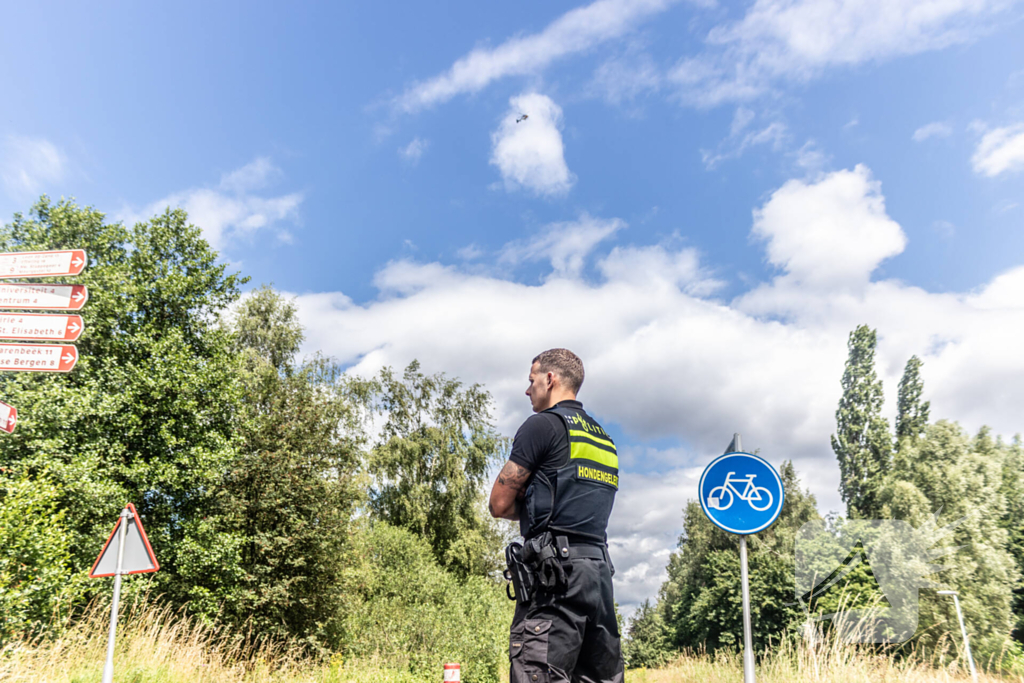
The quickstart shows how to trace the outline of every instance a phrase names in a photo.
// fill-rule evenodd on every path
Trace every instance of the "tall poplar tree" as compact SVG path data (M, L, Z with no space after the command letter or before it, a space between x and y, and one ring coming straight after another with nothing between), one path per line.
M923 363L915 354L908 361L899 384L898 395L898 410L895 427L896 435L896 449L900 450L905 439L913 443L922 435L928 423L930 403L922 400L923 388L923 382L920 376L920 369Z
M877 340L876 332L866 325L860 325L850 334L848 345L849 354L842 379L843 393L836 413L837 429L830 442L838 460L841 476L840 489L849 517L866 518L878 513L877 494L892 457L892 439L887 421L881 415L884 397L882 383L877 376L874 363Z

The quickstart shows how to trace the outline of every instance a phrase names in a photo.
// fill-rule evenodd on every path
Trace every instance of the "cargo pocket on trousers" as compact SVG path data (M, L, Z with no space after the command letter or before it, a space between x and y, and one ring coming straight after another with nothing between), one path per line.
M548 658L548 640L552 622L548 620L524 620L522 630L513 632L510 644L510 657L511 667L510 683L549 683Z

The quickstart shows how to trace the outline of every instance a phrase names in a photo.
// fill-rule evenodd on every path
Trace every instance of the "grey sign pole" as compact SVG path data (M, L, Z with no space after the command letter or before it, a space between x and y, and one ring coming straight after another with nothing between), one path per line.
M130 511L126 508L121 511L118 532L118 543L117 560L109 630L106 660L102 677L102 683L113 683L113 662L118 615L124 553L128 522L131 516Z
M959 603L957 591L937 591L937 595L950 595L953 597L958 618L959 624L961 630L970 671L974 683L977 683L978 677L970 648L969 641L966 630L961 608Z
M747 545L745 535L740 535L739 544L741 571L741 583L744 649L743 655L744 683L755 683L754 662L752 643L752 633L750 600ZM726 453L742 451L741 437L739 433L734 433L733 440L727 448Z

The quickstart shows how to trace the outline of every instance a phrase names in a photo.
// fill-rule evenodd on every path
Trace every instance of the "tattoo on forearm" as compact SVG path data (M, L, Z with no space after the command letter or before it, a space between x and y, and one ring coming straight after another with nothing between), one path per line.
M518 493L522 492L526 482L532 473L528 470L509 460L504 466L498 476L498 483L513 489Z

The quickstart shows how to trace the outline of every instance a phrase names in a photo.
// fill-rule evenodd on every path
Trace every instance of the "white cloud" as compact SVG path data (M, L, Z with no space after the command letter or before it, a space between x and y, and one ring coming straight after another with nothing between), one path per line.
M282 176L281 170L274 166L267 157L259 157L252 162L233 171L223 175L219 185L219 189L235 193L243 193L266 188L271 183Z
M658 90L661 84L662 76L659 69L649 55L642 54L634 56L613 58L605 61L595 70L589 90L600 95L610 104L617 105L625 101L631 101L644 93Z
M796 166L811 174L817 174L824 170L829 161L829 156L822 150L814 140L809 140L794 154Z
M509 76L537 73L556 60L568 55L585 51L609 40L621 37L643 21L667 8L675 0L598 0L589 5L571 10L558 18L540 32L512 38L494 48L477 48L455 62L449 70L424 82L414 84L396 100L396 105L409 113L447 101L460 94L477 92L495 80Z
M989 27L994 16L1014 4L1012 0L788 0L757 0L739 21L716 26L707 34L705 52L681 60L667 77L679 86L684 101L700 106L714 106L724 102L750 100L769 91L777 84L785 81L804 82L820 76L827 68L857 65L942 48L974 39Z
M932 227L943 239L952 239L956 232L956 226L948 220L937 220L933 222Z
M782 122L776 121L770 123L762 128L754 130L746 130L754 118L754 114L748 109L741 107L736 110L729 135L718 147L716 151L701 150L702 160L708 170L713 169L723 161L740 157L746 151L753 146L768 145L777 152L782 146L788 135L787 127Z
M616 568L615 583L616 600L627 616L632 607L646 599L656 597L659 588L667 576L666 567L671 551L675 548L680 530L681 513L685 502L680 496L680 490L696 489L701 472L700 467L674 468L652 476L625 472L620 477L620 489L609 525L609 550ZM632 460L632 449L621 449L620 456L621 460Z
M931 122L915 130L911 138L916 142L921 142L933 137L940 138L949 137L952 133L952 128L948 123L942 122Z
M40 138L32 138L12 135L7 137L3 147L3 158L0 162L0 177L9 195L16 199L33 198L43 193L48 186L63 179L67 162L64 154L50 141Z
M117 214L116 219L129 223L144 220L163 212L167 208L183 208L189 214L189 221L202 229L204 236L215 249L222 250L236 240L251 239L264 230L286 222L293 223L298 220L298 209L303 200L302 192L268 197L255 194L257 190L263 189L282 176L281 171L266 158L262 157L223 176L215 188L194 188L171 194L138 210L127 206ZM289 231L279 227L275 236L282 242L290 243L293 238Z
M1024 122L1013 125L996 129L986 132L980 141L972 158L973 170L988 177L994 177L1003 173L1024 170Z
M401 157L408 162L413 165L417 164L422 156L429 147L429 141L416 137L405 147L399 148L398 152Z
M359 305L342 293L310 293L296 299L310 350L321 349L350 366L350 372L369 376L385 364L400 367L417 357L428 371L446 371L468 382L483 382L495 397L497 427L510 435L529 414L523 378L529 359L541 349L564 345L582 355L588 370L581 398L622 444L623 485L610 529L621 602L626 605L653 594L681 527L681 508L696 492L695 473L723 449L735 431L776 465L790 458L825 510L839 510L838 471L829 445L849 331L862 322L879 329L878 371L886 386L888 416L894 413L896 386L906 360L914 353L924 360L923 377L933 416L958 419L970 430L989 423L998 434L1011 435L1022 428L1019 406L1024 404L1024 357L1018 351L1024 329L1024 264L1003 274L975 292L934 293L894 280L870 280L879 263L904 248L904 232L886 213L880 186L864 166L825 175L815 182L793 180L779 188L755 212L752 235L782 272L730 302L712 298L721 291L693 250L669 245L617 245L601 254L600 242L622 234L621 223L586 217L551 231L579 229L574 247L540 239L508 246L497 258L551 259L553 276L529 285L467 266L401 261L390 263L377 274L380 297ZM643 444L674 439L679 447L654 454ZM588 256L596 264L597 279L585 275Z
M530 93L510 98L510 108L491 137L493 148L490 163L498 168L504 181L505 188L510 192L523 187L538 195L551 196L566 194L576 181L565 161L561 128L563 115L561 108L545 95ZM524 113L528 119L516 122Z
M797 283L823 288L864 284L881 261L902 252L907 240L900 226L887 216L879 182L872 180L870 170L859 164L853 171L837 171L814 185L800 180L792 180L773 193L769 201L754 213L753 236L767 240L767 261L786 272L785 277Z
M576 278L580 276L586 258L598 244L626 226L620 219L596 219L585 213L577 221L556 223L546 226L544 232L525 242L511 242L502 249L498 257L499 262L513 265L526 261L546 260L550 262L552 269L551 277L562 278Z

